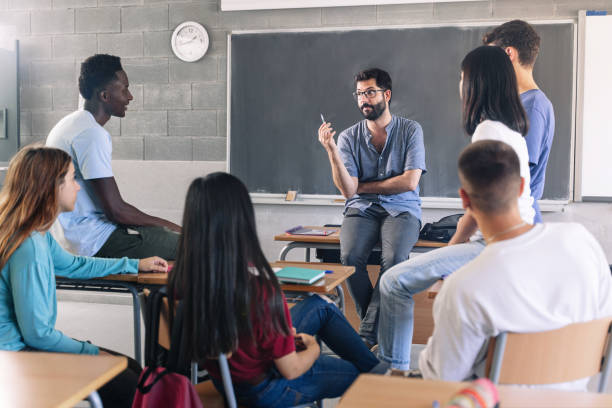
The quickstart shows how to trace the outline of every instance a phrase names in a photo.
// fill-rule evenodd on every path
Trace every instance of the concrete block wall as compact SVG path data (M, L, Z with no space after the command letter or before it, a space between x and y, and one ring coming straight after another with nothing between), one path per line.
M464 3L447 3L225 12L220 12L219 0L0 0L0 25L16 25L21 45L21 119L22 141L26 144L44 139L51 128L61 117L78 107L78 92L76 84L80 63L86 56L101 52L120 55L129 77L134 98L124 119L113 119L106 125L113 138L115 159L143 160L224 161L226 154L227 35L231 30L378 26L404 24L499 20L515 18L536 19L576 18L579 9L612 9L612 0L493 0ZM198 21L207 28L211 41L208 53L202 60L194 63L182 62L172 54L170 44L171 30L186 20Z

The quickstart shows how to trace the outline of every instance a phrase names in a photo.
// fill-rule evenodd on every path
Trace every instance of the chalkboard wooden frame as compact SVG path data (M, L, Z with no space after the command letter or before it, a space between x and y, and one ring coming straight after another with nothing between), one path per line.
M228 65L227 120L228 130L227 163L228 171L232 171L232 142L236 143L232 134L232 56L233 44L238 36L249 35L324 33L349 33L374 31L385 32L389 30L463 28L483 28L495 26L504 22L489 21L479 22L448 24L427 24L392 26L357 27L274 30L260 30L234 31L228 35ZM540 200L541 205L544 210L558 210L568 203L573 197L573 187L575 128L576 63L577 41L576 23L572 20L565 19L552 21L531 21L532 24L550 27L564 24L569 27L568 37L571 44L564 43L564 46L571 45L571 91L571 113L567 112L571 118L569 128L570 128L567 170L567 179L562 180L567 189L566 194L562 197ZM447 196L429 196L423 195L423 207L436 208L457 208L459 204L459 199ZM334 202L332 201L339 196L335 190L335 194L300 194L300 200L294 204L310 204L315 205ZM255 200L267 203L282 202L281 191L263 192L250 189ZM327 172L327 176L331 181L331 174ZM478 45L480 41L476 41L474 47ZM536 76L539 68L536 64ZM396 78L394 84L398 82Z

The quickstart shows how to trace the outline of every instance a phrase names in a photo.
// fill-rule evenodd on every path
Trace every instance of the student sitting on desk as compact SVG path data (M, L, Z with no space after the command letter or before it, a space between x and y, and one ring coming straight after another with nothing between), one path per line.
M55 329L57 310L55 275L80 279L86 279L121 273L136 273L140 271L166 271L167 265L165 260L155 257L140 260L124 258L120 259L104 259L74 256L62 249L47 231L60 212L71 211L74 206L79 186L74 177L74 169L70 156L59 149L39 147L25 147L10 162L3 189L0 193L0 350L19 351L40 351L85 354L100 354L108 352L88 342L75 340ZM128 369L100 389L99 394L105 405L111 407L129 407L136 388L140 367L136 361L129 359Z
M112 116L124 118L129 103L133 98L129 90L129 82L119 57L103 54L98 54L88 58L82 63L79 81L79 92L85 101L83 109L74 112L61 119L50 132L46 141L47 146L59 148L70 154L75 167L76 179L82 189L78 194L75 209L69 213L61 214L59 220L71 250L78 255L116 258L121 257L142 258L157 255L170 260L175 259L179 226L169 221L146 214L123 200L115 180L111 164L112 144L111 136L103 127Z
M499 140L511 145L519 157L521 175L527 182L518 200L518 207L523 221L527 224L533 224L534 212L529 186L530 177L527 146L524 137L528 129L528 122L518 94L516 78L510 59L500 47L481 46L468 53L461 65L460 95L463 107L463 127L473 142L481 140ZM409 370L413 329L414 295L428 288L438 280L452 273L477 256L485 248L485 243L478 231L475 219L468 208L458 224L456 233L447 246L422 255L397 265L382 276L381 283L381 311L379 333L380 357L391 364L392 369Z
M579 223L567 223L527 224L522 217L517 199L528 182L521 176L521 163L513 148L499 141L479 141L467 147L459 158L460 194L464 208L476 219L487 245L480 255L447 278L434 302L434 331L419 359L419 366L424 378L451 381L463 381L475 374L480 376L484 375L484 359L489 338L504 332L532 332L552 330L569 324L590 321L612 315L612 280L605 255L594 237ZM586 391L587 379L555 385L554 387Z
M309 296L289 310L274 272L264 257L257 238L254 211L247 189L236 177L226 173L214 173L192 181L187 194L177 260L169 280L169 305L174 305L174 298L182 299L184 314L183 338L187 339L185 346L188 360L195 361L230 353L229 364L237 400L240 404L257 407L285 407L342 395L360 373L370 371L378 362L336 306L316 295ZM205 366L211 374L218 389L222 390L217 360L207 360ZM319 336L340 358L322 355L314 335ZM305 350L296 350L296 335L302 340Z
M355 273L346 281L361 320L360 335L370 345L376 344L380 298L378 281L373 289L366 268L366 264L372 248L380 241L382 251L381 274L396 264L408 259L411 251L418 238L420 228L421 208L418 185L422 173L426 171L422 128L417 122L392 115L389 109L392 96L392 83L388 72L375 68L360 72L355 77L356 92L353 94L365 119L339 134L337 146L333 139L334 133L330 123L323 123L318 132L319 140L328 154L334 183L346 199L344 218L340 235L341 259L343 265L355 266Z

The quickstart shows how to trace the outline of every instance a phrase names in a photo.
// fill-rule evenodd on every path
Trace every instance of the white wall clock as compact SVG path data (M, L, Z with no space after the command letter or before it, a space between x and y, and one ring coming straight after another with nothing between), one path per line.
M177 26L172 35L171 40L172 49L175 55L180 59L187 62L193 62L202 58L207 52L209 45L209 37L205 28L199 23L191 21L186 21Z

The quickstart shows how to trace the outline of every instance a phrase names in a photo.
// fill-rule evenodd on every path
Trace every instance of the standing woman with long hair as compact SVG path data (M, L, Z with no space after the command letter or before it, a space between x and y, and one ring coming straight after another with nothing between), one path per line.
M459 87L463 113L462 124L466 134L470 137L472 142L489 139L503 142L511 146L519 158L521 175L524 179L524 188L519 199L519 208L523 224L533 224L535 214L530 193L530 177L528 153L525 138L528 128L527 117L520 100L516 76L511 61L502 48L494 46L480 46L467 54L461 65L461 81ZM379 327L379 358L391 364L392 370L407 371L411 366L411 353L414 319L414 295L428 288L437 281L451 274L478 256L485 247L486 243L479 231L469 208L458 222L457 230L447 246L424 254L396 265L384 274L380 282L381 304Z
M266 260L260 247L256 231L254 211L247 189L236 177L226 173L215 173L194 180L188 190L176 264L170 276L168 290L171 306L177 298L183 302L183 337L185 341L186 358L196 361L206 360L205 364L218 388L222 389L216 358L220 353L231 354L229 365L238 402L247 406L266 407L284 407L342 395L360 373L370 371L378 362L336 306L316 295L310 296L289 310L274 272ZM318 335L340 358L320 355L320 347L313 335ZM303 344L304 350L296 350L296 335Z
M0 197L0 350L19 351L40 351L82 354L101 354L109 352L87 342L73 339L55 329L57 310L55 275L80 279L86 279L120 273L136 273L140 271L167 271L167 263L162 258L154 257L140 260L124 258L120 259L105 259L75 256L63 250L56 242L48 231L59 213L73 210L79 186L74 177L74 167L68 154L58 149L32 146L21 149L10 162ZM133 360L129 359L129 364L126 370L99 390L100 397L106 406L119 407L130 407L141 367Z
M529 156L525 139L528 129L528 120L519 96L516 76L510 60L502 48L493 46L480 46L467 54L461 65L460 93L463 107L462 125L472 142L483 140L498 140L510 145L519 157L521 176L524 180L524 187L519 200L519 210L525 224L533 224L535 213L530 188ZM469 209L460 222L451 243L467 242L478 229Z

